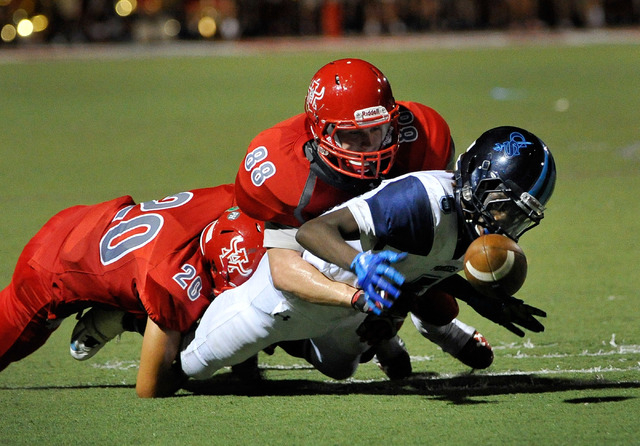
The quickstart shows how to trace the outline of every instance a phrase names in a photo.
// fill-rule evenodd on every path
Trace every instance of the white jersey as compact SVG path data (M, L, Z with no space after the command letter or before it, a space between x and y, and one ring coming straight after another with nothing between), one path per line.
M443 171L414 172L391 180L386 180L377 188L361 196L351 199L339 207L348 207L357 222L360 232L361 249L374 251L387 250L400 251L410 253L406 259L393 266L402 273L414 292L419 294L435 283L461 270L463 266L462 258L464 250L458 249L459 225L454 203L454 178L451 172ZM303 257L330 278L352 284L356 284L354 275L305 252Z
M182 368L187 375L198 378L207 378L222 367L239 363L269 346L282 341L311 338L311 358L307 358L317 369L329 376L349 377L358 366L360 355L370 347L354 333L367 315L348 308L313 304L276 289L271 279L268 258L265 254L254 274L247 282L220 294L207 309L191 341L181 353ZM394 265L413 287L411 292L418 294L434 283L459 271L462 267L461 254L457 252L458 226L453 193L453 176L450 172L436 171L414 173L383 182L379 187L364 195L350 200L340 207L347 206L357 221L361 234L360 241L348 242L357 249L372 250L392 249L409 253L408 258ZM420 334L435 341L446 351L456 353L476 331L456 320L442 327L431 326L411 316ZM331 279L357 286L357 279L354 274L304 252L303 257Z

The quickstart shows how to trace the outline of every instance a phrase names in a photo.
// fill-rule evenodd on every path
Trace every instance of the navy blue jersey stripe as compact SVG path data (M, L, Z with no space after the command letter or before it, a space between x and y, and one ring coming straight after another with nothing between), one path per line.
M377 237L380 243L391 246L399 250L419 255L427 255L431 250L433 243L434 229L432 210L427 192L423 184L416 178L410 176L391 183L387 185L377 193L366 199L371 212Z

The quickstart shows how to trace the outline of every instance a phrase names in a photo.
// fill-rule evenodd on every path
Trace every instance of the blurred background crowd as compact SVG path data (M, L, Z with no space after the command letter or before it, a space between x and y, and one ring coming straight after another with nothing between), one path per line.
M200 39L229 40L267 36L293 36L396 35L437 31L497 29L550 29L637 26L640 22L640 0L275 0L0 0L0 46L51 42L60 43L128 41L156 41L178 39Z

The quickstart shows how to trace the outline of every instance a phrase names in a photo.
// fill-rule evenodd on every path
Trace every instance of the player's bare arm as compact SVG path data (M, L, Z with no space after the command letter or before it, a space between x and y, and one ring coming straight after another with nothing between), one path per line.
M358 235L359 231L357 224L350 211L346 208L342 208L311 220L301 226L296 235L296 240L306 249L324 260L335 264L345 269L349 270L354 258L360 252L355 249L345 242L345 239L352 239Z
M402 260L406 257L406 253L397 253L389 251L383 251L377 254L369 252L361 253L349 245L345 240L354 239L359 232L357 222L348 208L342 208L309 221L302 225L296 235L296 241L311 252L324 260L356 273L358 280L358 284L364 291L360 304L352 297L352 306L365 312L371 311L377 315L381 314L382 308L390 308L393 304L393 299L399 298L400 292L399 288L404 281L404 276L394 269L391 264Z
M326 277L312 265L302 259L301 253L294 250L281 248L270 248L267 252L269 258L270 266L274 287L280 291L292 293L301 299L317 304L326 305L334 305L346 307L351 307L351 299L357 289L343 283L332 281Z
M136 384L136 392L139 397L144 398L164 397L173 395L179 389L183 379L181 374L172 365L179 351L181 336L180 332L173 330L167 330L160 327L150 318L148 318L142 345L140 364Z

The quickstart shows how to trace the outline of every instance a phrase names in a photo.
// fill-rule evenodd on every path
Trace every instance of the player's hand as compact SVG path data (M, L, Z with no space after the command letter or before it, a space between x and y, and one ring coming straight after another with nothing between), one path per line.
M391 264L403 260L407 255L407 253L398 253L390 251L382 251L378 253L369 252L358 253L352 262L350 268L358 277L358 283L365 293L364 297L369 307L373 313L378 315L382 313L382 309L391 307L394 300L400 296L400 292L399 287L403 284L405 279L403 275L393 268Z
M546 317L546 312L540 309L524 303L523 301L512 296L505 296L501 298L492 298L480 295L470 297L467 301L478 313L490 320L504 327L515 334L520 337L524 337L524 331L515 325L518 325L533 332L544 332L544 327L541 322L536 319L536 317Z
M370 314L367 317L356 330L356 334L360 337L360 341L365 342L370 345L374 345L384 340L389 339L396 335L404 321L404 317L394 316L389 314L381 316Z
M372 299L368 299L366 293L362 290L357 290L352 297L351 302L351 306L355 309L361 312L369 314L380 314L393 304L393 300L386 299L386 293L380 291L380 297L386 302L383 304L378 301Z

